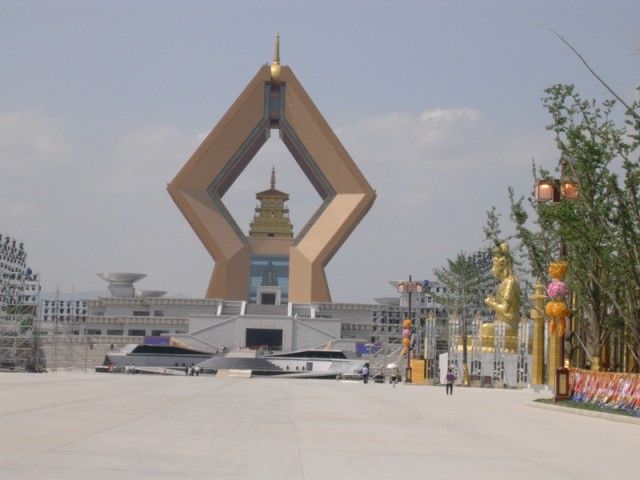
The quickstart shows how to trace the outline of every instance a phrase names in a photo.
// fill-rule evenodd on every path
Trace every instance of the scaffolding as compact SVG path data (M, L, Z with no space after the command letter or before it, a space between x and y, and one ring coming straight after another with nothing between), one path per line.
M453 371L457 378L461 378L462 373L459 367L459 347L461 344L461 323L459 317L455 315L450 315L448 318L448 357L447 368Z
M517 384L526 384L530 383L530 362L531 364L530 348L532 337L532 322L528 319L522 319L519 324L518 335L517 367Z
M375 351L369 352L367 359L370 363L369 368L371 377L386 377L388 372L386 367L390 364L396 364L399 370L406 363L402 357L402 324L399 313L399 309L392 309L387 305L384 309L378 312L381 316L379 325L376 325L375 347ZM391 313L394 312L393 319Z
M33 306L27 306L19 305L9 305L8 314L0 323L0 368L13 369L32 371L41 368L41 359L39 356L39 351L36 331L37 327L34 323L35 318Z
M437 321L434 311L432 309L425 320L424 352L424 357L427 362L427 379L437 379L439 376L439 372L437 354L437 342L438 338Z
M480 379L482 375L482 327L483 321L479 313L476 313L471 323L471 338L470 361L470 374L472 379Z
M505 343L506 337L506 323L503 321L495 320L494 339L494 347L493 380L499 382L505 382L505 365L506 347Z
M37 306L39 298L39 277L26 267L26 253L22 244L9 237L0 235L0 368L14 370L20 370L35 371L41 367L38 344Z

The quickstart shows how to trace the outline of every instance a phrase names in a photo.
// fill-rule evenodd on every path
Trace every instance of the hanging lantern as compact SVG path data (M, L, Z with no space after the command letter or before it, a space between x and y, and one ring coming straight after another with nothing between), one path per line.
M547 293L553 300L546 304L545 312L551 319L549 325L550 334L554 335L563 336L566 330L566 318L569 313L569 310L564 300L569 292L567 285L563 280L568 270L568 263L565 261L554 261L549 264L548 273L554 279L547 285Z
M549 325L549 330L552 335L556 334L560 336L564 335L566 328L566 321L565 319L569 312L567 305L562 301L556 301L558 300L548 302L545 309L546 314L551 318Z
M569 312L567 307L564 301L551 301L547 303L545 311L548 316L556 320L562 318L566 317Z
M550 282L547 288L547 293L550 297L554 299L568 295L568 287L563 281L559 280L554 280Z
M572 200L576 200L579 195L579 183L577 178L575 175L566 173L569 163L568 159L564 158L561 161L561 175L559 183L560 185L560 191L561 199Z
M409 338L411 335L411 330L407 328L406 328L404 329L403 330L403 338Z
M556 189L554 180L549 177L544 179L537 181L535 185L535 192L534 190L535 197L538 202L550 202L554 201Z
M410 329L412 326L412 321L409 319L405 319L403 322L403 328L406 329Z
M402 339L402 343L404 347L409 347L411 339L406 337Z
M550 276L554 279L560 280L564 278L567 272L568 268L568 263L565 261L554 261L549 264L548 272Z

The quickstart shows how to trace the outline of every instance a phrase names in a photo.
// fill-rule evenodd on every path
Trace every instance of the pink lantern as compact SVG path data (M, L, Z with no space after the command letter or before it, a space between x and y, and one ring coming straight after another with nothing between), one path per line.
M563 281L559 280L554 280L550 282L547 288L547 294L552 298L565 297L568 293L568 287Z
M405 329L403 329L403 337L405 338L409 338L411 335L411 330L407 328Z

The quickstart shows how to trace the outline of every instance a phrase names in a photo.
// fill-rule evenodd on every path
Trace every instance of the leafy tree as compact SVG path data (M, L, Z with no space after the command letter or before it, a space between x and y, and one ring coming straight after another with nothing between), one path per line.
M569 175L578 181L580 195L577 201L552 204L536 204L533 199L515 196L513 189L509 189L511 208L510 218L514 223L520 250L524 252L530 275L547 281L546 265L564 252L570 265L567 281L575 295L575 314L586 335L584 347L591 358L597 356L603 346L614 334L631 348L637 360L639 353L640 327L640 165L638 161L640 130L639 103L624 104L624 127L614 122L616 102L608 99L600 103L582 98L572 85L555 85L545 90L544 104L552 118L549 129L555 132L557 146L560 153L560 174ZM534 180L545 178L550 173L533 165ZM494 211L489 213L485 234L496 221ZM529 217L529 211L535 211L534 219ZM534 231L531 222L538 226Z
M483 287L486 283L486 274L483 275L483 269L478 261L478 255L469 255L461 250L454 259L447 259L447 266L434 269L434 274L439 283L445 287L445 293L438 295L434 295L435 300L446 308L449 314L453 313L459 316L462 326L463 354L463 366L467 372L467 331L468 321L475 312L480 310L484 299Z

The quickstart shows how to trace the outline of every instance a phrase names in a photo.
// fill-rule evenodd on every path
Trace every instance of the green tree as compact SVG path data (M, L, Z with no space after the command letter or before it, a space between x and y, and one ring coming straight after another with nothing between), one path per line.
M475 311L479 310L484 298L483 287L486 283L486 278L477 260L477 256L469 255L461 250L454 259L447 259L447 266L434 269L434 274L439 283L445 287L445 293L438 295L434 295L434 299L446 308L448 313L458 315L461 321L463 349L463 368L466 375L468 371L467 358L467 347L468 321Z
M516 197L513 189L509 189L511 208L510 218L514 223L520 250L525 252L530 275L547 281L546 265L560 254L560 245L565 245L570 267L567 280L576 298L574 315L584 328L585 338L584 346L589 357L597 357L602 346L614 334L630 347L637 359L640 336L640 166L638 160L640 137L640 118L637 114L639 104L624 105L624 126L614 122L616 101L608 100L600 103L582 98L571 85L555 85L545 90L544 104L552 118L549 129L555 132L560 158L559 173L571 176L578 182L580 195L577 201L552 204L536 204L532 198ZM545 178L550 173L534 166L534 180ZM489 214L488 225L496 220ZM529 211L535 211L534 219L529 217Z

